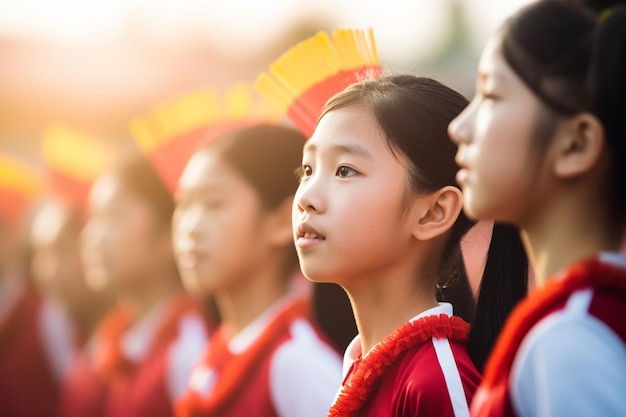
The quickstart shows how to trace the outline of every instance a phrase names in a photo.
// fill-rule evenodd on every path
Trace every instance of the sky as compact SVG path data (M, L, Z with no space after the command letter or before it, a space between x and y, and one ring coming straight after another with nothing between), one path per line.
M401 59L403 51L411 50L414 56L427 55L438 47L446 32L445 10L450 0L205 0L0 0L0 34L79 46L106 43L118 38L131 26L157 43L174 45L187 41L189 37L225 40L220 43L226 52L244 54L270 43L298 19L317 17L334 22L337 27L374 27L381 52L392 60ZM482 43L506 17L529 0L458 0L465 7L470 18L468 23L478 44Z

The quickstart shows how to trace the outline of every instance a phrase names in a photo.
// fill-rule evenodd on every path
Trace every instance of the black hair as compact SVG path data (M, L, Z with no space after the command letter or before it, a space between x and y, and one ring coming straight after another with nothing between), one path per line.
M371 111L380 127L391 149L408 162L410 189L416 193L427 193L436 191L446 186L458 187L455 176L459 168L455 162L456 146L450 140L447 133L448 124L468 105L468 100L457 92L433 79L408 75L393 75L374 80L366 80L351 86L328 101L320 117L329 112L341 108L361 106ZM484 286L492 288L493 295L512 304L526 296L527 274L527 260L518 233L511 233L511 226L495 225L483 279ZM439 280L444 289L443 294L455 299L451 300L455 306L462 306L465 319L473 317L474 300L470 289L461 253L460 240L474 224L462 211L449 232L439 270ZM470 336L470 340L480 340L470 352L478 369L482 369L484 359L488 354L512 306L507 304L500 309L502 313L488 317L492 321L490 326L476 325ZM477 305L476 319L484 319L483 308L479 310Z
M171 226L171 221L174 209L174 202L171 195L153 167L147 158L139 149L132 145L127 146L129 147L124 147L112 167L111 172L121 183L149 205L154 214L157 226L164 229L169 229Z
M215 151L250 184L255 188L265 208L273 209L279 206L286 198L294 195L299 182L293 172L301 165L302 151L306 139L302 133L292 127L268 124L261 124L241 129L224 135L209 144L207 148Z

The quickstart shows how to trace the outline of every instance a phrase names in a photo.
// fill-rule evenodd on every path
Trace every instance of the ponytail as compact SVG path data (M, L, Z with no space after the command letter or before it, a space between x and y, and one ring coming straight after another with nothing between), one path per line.
M526 296L528 289L528 260L518 231L514 226L499 224L495 224L493 230L485 267L480 286L467 347L471 358L479 371L483 370L484 365L507 318L517 303Z

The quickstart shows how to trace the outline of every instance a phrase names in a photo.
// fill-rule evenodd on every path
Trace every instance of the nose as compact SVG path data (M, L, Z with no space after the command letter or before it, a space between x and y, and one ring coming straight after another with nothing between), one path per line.
M473 103L471 103L448 125L448 134L452 141L457 145L468 144L472 141L473 131L472 125L474 109Z
M174 219L173 223L174 233L179 236L190 236L197 232L199 224L202 218L202 208L197 204L193 204L187 207L177 207L175 211L173 219Z
M96 250L100 246L101 246L104 239L105 233L105 227L98 222L92 219L89 219L83 228L80 233L80 244L82 252L88 252Z
M319 180L312 176L305 181L301 182L296 192L294 200L294 204L300 213L320 213L325 211L326 207L319 183Z

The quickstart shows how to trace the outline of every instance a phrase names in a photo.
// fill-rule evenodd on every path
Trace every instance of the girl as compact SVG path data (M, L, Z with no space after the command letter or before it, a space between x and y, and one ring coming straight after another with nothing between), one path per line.
M173 401L182 391L194 362L206 341L204 321L196 306L183 291L173 256L170 224L174 206L171 196L147 160L137 150L132 149L122 156L112 168L96 179L90 193L88 206L89 214L83 233L84 258L88 277L91 282L101 282L115 289L119 298L120 307L106 318L89 347L100 380L106 383L104 390L98 389L97 380L91 385L77 383L77 403L84 407L83 412L106 416L169 416L173 414ZM85 401L81 391L90 396L91 400Z
M626 103L626 8L622 2L603 1L602 6L615 6L599 14L567 2L546 0L529 5L511 18L485 48L479 64L477 94L465 111L450 126L449 133L458 145L457 160L462 169L456 174L465 194L465 210L472 218L493 218L518 225L535 274L537 290L518 307L510 319L488 363L484 381L471 409L475 416L566 416L623 416L626 412L626 333L623 318L626 313L626 259L618 254L626 204L626 173L624 169L626 126L623 121Z
M271 416L292 417L325 415L341 377L340 357L312 323L306 294L294 287L303 287L297 278L298 265L292 241L290 216L293 194L297 185L293 172L298 163L305 138L294 129L275 125L257 125L220 137L196 153L185 168L178 187L176 209L173 222L175 250L186 288L197 294L213 294L222 322L211 338L210 345L192 374L187 391L177 405L177 416Z
M400 75L365 81L352 85L326 102L314 133L305 146L300 170L301 180L293 205L293 232L301 267L306 277L315 282L337 282L344 288L350 297L359 332L346 351L344 361L344 381L328 416L410 416L421 415L456 416L468 415L468 405L481 378L465 349L469 325L453 314L451 304L437 304L436 285L463 271L459 241L472 224L461 212L463 201L461 192L454 184L454 148L446 138L446 126L468 103L461 95L431 79Z

